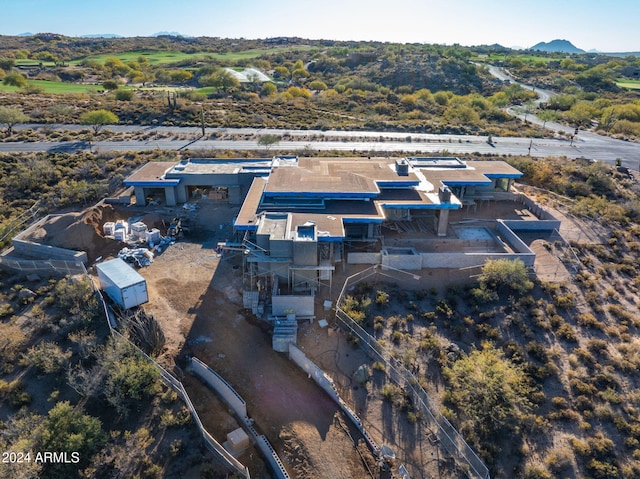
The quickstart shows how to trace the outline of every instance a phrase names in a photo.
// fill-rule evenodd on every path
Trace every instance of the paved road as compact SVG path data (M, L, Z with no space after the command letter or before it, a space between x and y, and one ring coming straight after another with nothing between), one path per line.
M582 158L613 163L619 158L624 166L636 170L640 168L640 144L616 139L581 131L573 142L565 138L542 139L494 137L492 145L487 144L487 137L467 135L439 135L435 134L362 131L293 130L242 128L206 128L206 136L202 139L200 127L172 127L129 125L115 125L106 127L115 132L147 132L170 133L187 139L174 140L168 139L93 142L93 151L118 151L206 149L211 150L265 150L257 142L257 137L262 134L276 134L283 137L273 151L302 151L309 152L327 150L370 152L404 152L412 154L423 153L497 155L529 155L533 157L564 156L570 158ZM14 152L57 151L72 152L90 149L90 145L83 141L69 142L0 142L0 152ZM19 125L15 130L35 128L79 130L87 128L79 125ZM545 126L552 131L572 133L574 129L548 121ZM509 77L508 73L493 67L495 74ZM540 120L529 114L528 121L543 124ZM226 134L244 139L222 139ZM551 91L543 95L552 95Z
M371 132L348 132L342 141L331 139L324 141L298 141L293 134L291 140L282 140L277 146L276 150L306 151L307 152L326 150L370 152L401 152L455 154L529 155L533 157L564 156L571 158L585 158L613 163L617 158L622 159L622 165L638 170L640 159L640 144L612 139L589 133L581 132L573 144L567 139L540 139L497 137L492 145L487 144L486 137L481 137L458 135L430 135L438 138L422 138L417 135L410 135L411 141L400 141L387 133ZM94 151L135 151L159 149L164 150L202 149L215 150L265 150L255 139L241 140L198 140L195 134L192 140L124 141L111 141L94 142L92 147ZM0 152L30 152L43 151L54 152L58 151L71 152L90 149L87 142L11 142L0 144ZM363 137L378 138L382 136L388 139L384 141L362 141ZM332 134L324 137L337 136Z

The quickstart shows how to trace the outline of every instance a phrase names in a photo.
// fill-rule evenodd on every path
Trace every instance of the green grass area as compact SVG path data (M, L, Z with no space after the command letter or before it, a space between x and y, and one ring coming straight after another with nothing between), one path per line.
M88 93L103 90L104 88L100 85L77 84L73 83L58 82L42 80L33 80L28 83L37 86L43 89L45 93L69 94L70 93ZM10 86L0 83L0 91L4 92L9 91L20 91L17 87Z
M108 54L92 56L67 62L71 65L77 65L86 60L94 60L100 63L104 63L107 58L117 58L124 62L137 61L141 56L147 59L149 63L153 65L174 63L189 59L211 59L233 61L255 58L267 54L274 54L287 51L298 50L302 51L314 49L318 47L302 46L281 47L270 49L254 49L237 52L221 53L204 52L192 53L187 53L176 51L140 51L128 52L117 54ZM34 60L27 60L28 64L33 64Z
M509 55L492 53L486 57L478 58L474 58L474 61L485 61L489 62L500 61L506 61L517 58L523 61L528 62L536 62L547 63L551 61L560 61L565 58L558 56L556 57L550 57L527 54L520 55L508 54Z
M49 61L44 61L33 59L19 59L15 60L15 65L18 66L34 66L32 67L40 66L41 64L45 67L55 67L55 62Z
M617 79L615 82L618 87L623 88L629 89L638 90L640 89L640 80L622 79Z
M72 65L77 65L81 63L85 60L93 60L102 64L109 58L116 58L124 62L137 61L139 57L143 57L147 59L149 63L153 65L158 64L164 64L182 61L183 60L196 57L200 57L204 58L205 54L201 53L191 54L175 51L136 51L117 54L109 54L90 56L82 59L78 59L68 62Z

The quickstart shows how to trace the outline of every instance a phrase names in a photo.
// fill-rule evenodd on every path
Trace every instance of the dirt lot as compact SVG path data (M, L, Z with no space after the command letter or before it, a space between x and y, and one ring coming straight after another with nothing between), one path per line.
M167 339L166 348L160 360L167 368L181 374L188 356L197 356L228 380L247 402L249 415L255 419L257 428L268 437L293 477L307 478L380 476L377 464L359 434L332 401L284 355L273 351L268 327L242 308L243 275L240 255L231 254L221 258L216 251L217 242L227 239L232 231L231 222L237 211L225 204L204 199L200 201L198 210L191 215L194 229L191 235L171 246L155 258L153 263L139 272L147 279L150 301L144 308L159 320ZM433 435L423 422L410 423L404 412L383 399L381 389L385 385L384 374L375 372L370 383L358 384L353 378L356 368L371 361L357 348L350 344L342 331L307 322L300 326L297 345L315 362L332 376L342 396L359 414L376 443L389 445L414 477L457 477L433 441ZM101 237L101 226L106 221L135 218L164 231L171 218L183 212L178 208L116 208L105 206L90 209L83 214L72 214L59 217L33 234L33 239L60 246L87 250L91 259L114 256L124 244ZM213 393L187 373L182 377L206 426L221 443L238 424ZM430 288L465 280L469 273L434 270L423 275L419 288ZM268 469L257 450L251 449L239 459L250 467L254 477L269 477ZM344 280L351 270L336 273L332 295L335 299ZM316 317L332 320L332 313L323 311L321 304L324 297L318 299ZM540 246L540 258L555 259ZM556 263L549 267L555 272L560 268Z
M219 230L204 243L179 242L164 253L149 267L140 271L148 280L150 302L146 307L161 323L168 339L168 348L163 360L169 364L174 356L195 356L204 361L228 380L247 402L249 415L255 419L257 428L266 435L278 452L293 477L317 478L326 477L344 478L365 477L368 473L348 433L350 427L336 405L285 356L272 351L269 335L264 325L243 313L240 296L242 276L237 264L239 258L218 258L211 247L226 230ZM214 394L193 380L186 379L186 383L213 434L220 440L236 426L223 407L211 408L211 402ZM257 477L268 477L257 451L252 451L241 458ZM359 446L370 468L375 467L373 459L364 446Z

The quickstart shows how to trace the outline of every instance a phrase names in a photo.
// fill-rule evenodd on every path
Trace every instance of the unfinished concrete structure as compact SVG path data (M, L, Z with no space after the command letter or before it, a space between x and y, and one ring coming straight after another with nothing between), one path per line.
M274 167L269 175L254 178L233 226L242 236L241 246L245 248L247 269L251 277L251 283L292 292L316 292L323 284L330 287L336 264L348 262L377 263L401 269L422 269L422 256L413 247L395 247L384 243L383 228L399 230L405 225L418 225L422 234L443 238L451 234L449 218L451 211L475 206L477 201L492 201L498 192L509 192L512 180L523 174L503 161L462 161L456 158L430 158L410 157L400 159L304 158Z
M482 264L490 254L522 259L531 267L536 255L515 235L516 223L498 223L499 213L489 219L494 223L489 227L479 223L469 224L478 207L501 200L517 198L510 191L513 180L523 174L503 161L464 161L453 157L359 158L300 158L293 156L280 156L267 159L202 159L184 160L177 163L150 163L137 170L124 183L135 190L137 204L144 204L150 195L170 206L187 201L197 192L242 207L234 221L234 237L219 245L222 250L242 250L249 294L244 303L257 314L270 313L282 318L294 311L300 317L313 317L313 295L324 286L331 290L335 268L350 264L376 264L404 270L447 267L460 268ZM554 225L540 224L542 228L553 229ZM525 219L539 219L531 215ZM263 308L268 302L269 312Z
M189 201L197 194L206 193L210 198L228 201L232 205L240 205L253 179L257 176L268 175L278 160L272 159L192 159L178 162L151 162L144 165L124 180L124 185L134 188L136 204L144 206L150 197L162 202L168 206L172 206Z

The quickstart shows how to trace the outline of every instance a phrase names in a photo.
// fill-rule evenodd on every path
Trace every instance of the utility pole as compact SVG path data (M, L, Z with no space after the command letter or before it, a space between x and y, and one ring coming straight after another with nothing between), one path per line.
M201 125L202 135L204 138L205 134L205 128L204 111L204 107L202 104L200 113Z
M533 141L531 138L530 144L528 148L528 155L530 158L531 154L531 150Z

